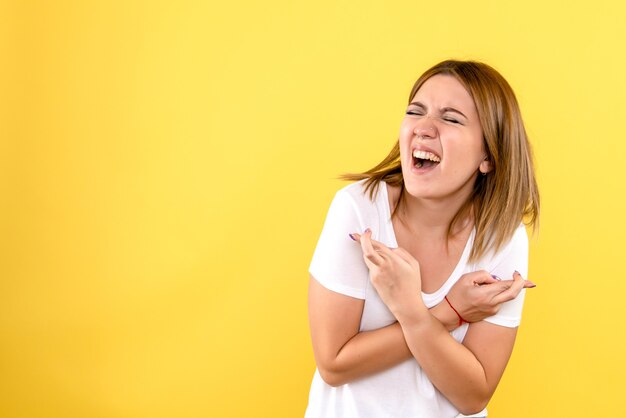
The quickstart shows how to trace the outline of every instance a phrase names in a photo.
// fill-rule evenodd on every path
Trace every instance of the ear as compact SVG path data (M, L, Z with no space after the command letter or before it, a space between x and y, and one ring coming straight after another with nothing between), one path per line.
M485 159L481 162L479 166L479 170L482 174L486 174L492 171L493 169L493 165L489 159L487 158L489 157L485 157Z

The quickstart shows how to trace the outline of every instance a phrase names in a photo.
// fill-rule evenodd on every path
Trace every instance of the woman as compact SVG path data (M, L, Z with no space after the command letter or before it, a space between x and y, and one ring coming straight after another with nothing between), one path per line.
M494 392L510 356L520 320L525 288L535 286L522 278L527 274L528 241L522 220L534 227L539 215L539 200L529 145L515 96L507 82L492 68L479 62L443 61L425 72L413 86L397 144L381 163L365 173L343 176L356 182L340 190L334 197L310 267L309 312L312 341L317 368L311 388L306 417L454 417L460 414L486 416L486 405Z

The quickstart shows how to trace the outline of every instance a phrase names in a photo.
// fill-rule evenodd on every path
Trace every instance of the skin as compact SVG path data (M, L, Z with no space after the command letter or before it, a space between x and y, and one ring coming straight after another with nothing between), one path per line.
M429 310L423 303L420 291L431 292L439 288L457 264L472 228L470 218L458 228L449 241L447 229L454 215L470 195L477 175L491 171L491 164L486 160L481 129L473 99L455 78L444 75L437 75L427 80L414 97L401 126L399 137L402 167L406 190L406 203L393 223L399 248L393 250L371 239L371 232L354 235L363 252L364 261L370 270L371 280L380 297L397 319L396 323L374 331L358 332L365 301L329 291L311 277L309 291L309 317L315 359L322 378L330 385L337 386L389 368L411 357L415 358L432 382L461 413L468 414L482 410L493 394L511 354L517 329L498 326L481 320L496 313L501 304L516 297L523 287L535 287L517 274L510 280L497 281L484 271L465 274L453 287L448 296L463 318L471 323L462 345L448 334L459 323L456 315L444 302ZM432 170L421 172L413 170L412 150L416 147L426 147L441 157L441 162ZM390 189L390 203L395 203L399 190Z

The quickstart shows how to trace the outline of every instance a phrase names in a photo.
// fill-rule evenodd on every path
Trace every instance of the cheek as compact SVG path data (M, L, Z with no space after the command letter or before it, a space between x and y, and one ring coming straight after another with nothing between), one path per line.
M485 147L481 136L477 135L466 135L468 134L456 137L455 141L451 141L446 144L447 146L447 153L456 155L455 157L460 158L470 165L478 164L483 159L486 154Z
M465 173L477 170L480 164L483 160L484 151L479 147L447 147L444 151L444 156L443 163L454 173Z
M410 141L413 135L413 133L414 129L413 124L408 121L404 120L406 121L403 121L400 128L399 137L401 141Z

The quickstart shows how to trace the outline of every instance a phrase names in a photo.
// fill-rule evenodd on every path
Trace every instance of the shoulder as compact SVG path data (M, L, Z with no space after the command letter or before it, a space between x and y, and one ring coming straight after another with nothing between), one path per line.
M367 210L367 209L377 205L380 200L386 195L386 184L381 181L378 185L374 185L373 194L370 194L370 189L366 189L365 180L361 180L350 184L340 189L336 192L335 199L343 202L350 203L358 210Z
M366 180L362 180L349 184L338 190L337 194L342 193L347 194L355 198L359 199L365 197L369 198L369 190L370 189L366 190ZM381 190L384 186L384 182L382 182L373 190L375 191L374 196L375 197L381 193Z
M515 231L512 237L509 241L500 252L509 253L516 251L524 250L527 251L528 247L528 237L525 225L522 222Z
M358 181L344 187L337 191L331 203L327 216L326 224L332 223L335 228L340 224L352 226L350 232L355 232L360 231L366 228L371 228L377 235L382 222L388 215L388 204L386 194L385 183L379 183L372 197L368 188L366 191L365 181Z
M525 225L521 223L514 232L510 239L501 248L496 251L488 251L481 259L476 262L476 268L491 271L506 260L511 258L518 259L527 259L528 255L528 237Z

